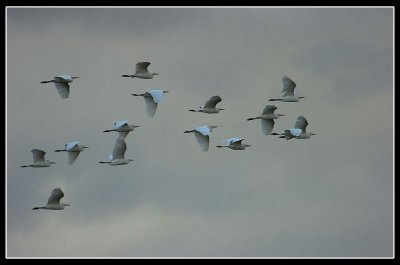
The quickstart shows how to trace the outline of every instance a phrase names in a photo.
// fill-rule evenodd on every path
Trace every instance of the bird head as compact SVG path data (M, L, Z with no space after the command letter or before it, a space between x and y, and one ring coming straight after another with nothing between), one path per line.
M209 127L211 130L218 127L218 126L213 125L209 125Z
M132 159L128 159L128 161L135 161Z
M306 97L302 96L299 96L299 99L307 98Z
M70 206L70 204L64 203L61 204L64 206Z
M318 135L315 133L310 133L310 135Z
M170 91L166 90L163 90L163 93L168 93Z
M285 114L278 114L278 116L285 116Z
M57 164L55 162L48 160L46 161L49 162L51 164Z
M159 75L159 73L151 73L154 75Z
M222 108L219 108L218 107L219 111L224 110L226 109Z
M82 148L90 148L87 146L82 146Z

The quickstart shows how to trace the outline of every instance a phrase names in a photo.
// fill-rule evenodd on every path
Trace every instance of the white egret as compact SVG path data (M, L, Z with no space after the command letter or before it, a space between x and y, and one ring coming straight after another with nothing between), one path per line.
M62 75L58 75L60 76L55 76L53 80L39 82L42 83L54 83L57 90L62 99L63 98L68 98L69 94L69 89L70 87L68 83L70 83L74 80L73 79L79 78L78 76Z
M113 132L111 131L119 132L119 138L124 139L125 139L128 134L130 131L134 131L134 129L140 127L140 126L127 123L130 121L126 120L122 120L124 121L118 121L114 123L113 128L114 129L105 130L102 132Z
M54 189L53 190L50 196L46 205L42 207L34 207L32 210L44 209L49 210L63 210L65 206L70 206L70 204L64 203L60 203L61 198L65 197L64 196L64 194L62 190L59 187Z
M44 157L46 152L43 151L38 149L32 149L31 151L33 155L33 164L20 166L23 167L31 167L35 168L44 167L50 167L51 165L56 163L48 160L45 160Z
M136 74L130 75L122 75L122 77L129 77L133 78L135 77L143 79L151 79L156 75L160 75L157 73L152 73L148 72L148 66L152 63L148 62L139 62L136 64L135 73Z
M223 100L221 98L220 96L213 96L208 100L207 100L204 106L200 106L199 109L195 110L196 109L191 109L188 111L197 112L201 112L210 114L219 113L219 111L224 110L226 109L221 108L216 108L216 105Z
M215 147L221 148L225 148L223 147L229 148L233 150L245 150L247 146L248 147L250 147L252 145L242 144L242 140L243 142L244 138L233 137L235 138L230 138L226 139L223 141L223 145L218 145Z
M116 141L114 146L112 155L109 156L109 160L111 161L100 162L98 163L107 164L108 164L112 166L128 164L131 161L135 161L132 159L126 159L125 160L124 155L127 149L126 142L123 140L125 139L118 138Z
M309 139L312 135L316 135L316 133L308 132L306 132L306 128L308 124L308 122L305 118L304 116L298 116L295 123L294 128L288 129L289 130L284 130L284 133L280 134L276 133L272 133L272 135L280 135L279 139L280 138L284 138L287 140L289 140L293 138L298 139Z
M299 96L298 97L294 91L296 85L289 77L285 76L282 79L283 88L281 93L283 93L281 98L271 99L268 101L274 101L293 102L297 102L301 99L306 97Z
M275 123L273 119L277 119L281 116L286 116L283 114L275 114L274 112L277 108L276 106L272 105L267 105L263 110L262 114L260 116L252 118L248 118L247 121L258 119L261 119L262 130L265 135L267 135L271 134Z
M217 126L210 125L208 126L204 126L196 127L196 128L192 130L188 130L183 133L191 133L193 132L197 141L199 145L203 151L208 151L209 147L209 136L211 132L213 129L219 127Z
M66 144L64 149L56 150L54 151L57 152L64 152L62 151L68 152L68 164L72 165L75 161L81 152L86 148L88 148L87 146L79 145L80 142L78 141L74 141Z
M143 96L145 100L146 105L146 109L148 117L153 118L156 112L158 104L163 100L164 96L164 94L170 92L166 90L151 90L147 92L142 94L132 94L130 95L137 96Z

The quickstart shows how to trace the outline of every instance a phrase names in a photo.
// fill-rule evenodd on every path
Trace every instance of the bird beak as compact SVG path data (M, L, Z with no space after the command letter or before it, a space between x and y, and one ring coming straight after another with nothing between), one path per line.
M83 146L83 148L90 148L87 146Z
M163 89L163 93L168 93L170 91L164 90Z
M220 108L220 110L226 110L224 108Z
M64 206L70 206L70 204L64 203Z
M56 163L52 161L47 161L52 164L56 164Z
M132 126L135 128L140 127L142 126L134 125Z
M280 114L280 116L285 116L285 114Z
M75 76L74 75L73 79L76 79L81 77Z

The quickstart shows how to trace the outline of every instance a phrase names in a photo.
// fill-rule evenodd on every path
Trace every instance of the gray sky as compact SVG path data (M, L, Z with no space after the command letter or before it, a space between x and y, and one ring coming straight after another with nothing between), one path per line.
M380 257L393 255L393 13L391 8L323 8L179 9L173 8L75 9L7 8L7 256L12 257L68 257L72 256L113 257L221 256L286 257ZM262 134L259 121L247 122L246 118L258 115L271 98L280 96L283 75L287 75L297 83L296 94L307 97L299 103L276 102L277 112L287 114L276 121L274 131L279 132L292 127L298 114L308 118L308 130L318 134L307 140L285 140ZM116 121L125 119L142 126L128 135L126 157L136 160L127 165L114 167L96 163L108 158L117 135L102 133ZM153 119L147 117L143 98L129 96L155 88L170 90ZM202 152L193 137L182 132L209 123L220 126L211 133L209 152ZM31 211L33 207L45 204L53 188L60 186L64 192L63 201L72 205L62 211ZM68 100L60 98L53 84L39 84L59 74L70 74L82 77L72 83ZM52 152L74 139L91 148L85 150L72 166L67 165L67 154ZM220 95L223 101L218 105L226 110L216 115L193 113L186 110L202 105L212 95ZM150 61L149 71L161 73L151 80L121 78L121 74L131 74L138 61ZM46 150L46 158L57 163L49 168L19 168L32 161L31 148ZM250 147L244 151L215 148L222 140L230 137L243 137Z

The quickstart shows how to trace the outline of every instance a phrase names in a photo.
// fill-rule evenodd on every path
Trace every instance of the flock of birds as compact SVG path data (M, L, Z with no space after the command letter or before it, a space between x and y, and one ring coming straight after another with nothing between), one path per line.
M263 110L260 116L246 119L249 121L260 119L262 131L265 135L276 135L287 140L294 139L308 139L316 133L305 131L308 123L305 117L301 115L297 117L294 127L286 130L282 133L272 133L276 119L285 114L274 113L277 107L273 105L266 105ZM139 125L130 124L127 120L115 122L113 128L102 131L105 132L117 132L119 133L108 161L102 161L98 163L114 166L127 164L134 160L125 158L125 154L127 147L125 139L129 132L134 131ZM140 96L144 98L148 117L153 118L156 112L158 104L163 100L164 96L169 91L163 90L151 90L141 94L130 94L134 96ZM219 126L213 125L199 126L191 130L184 131L184 133L193 133L202 151L208 151L209 147L209 138L211 131ZM75 79L79 78L78 76L60 75L51 80L40 82L43 83L53 83L62 99L68 98L70 91L70 84ZM294 90L296 85L289 77L285 76L282 79L283 88L281 98L270 99L269 101L296 102L305 97L297 96ZM34 207L33 210L41 209L54 210L61 210L70 205L59 201L64 197L63 191L58 187L53 190L46 205L42 207ZM68 152L68 163L71 165L75 162L81 152L89 146L80 145L80 141L73 141L66 144L64 149L55 150L55 152ZM225 109L217 107L217 104L222 101L221 96L212 96L205 104L197 109L190 109L191 112L199 112L211 114L216 114ZM122 77L138 78L143 79L151 79L159 73L150 73L147 68L151 64L148 62L140 62L136 64L135 73L131 75L122 75ZM31 167L36 168L49 167L56 162L45 160L45 152L38 149L31 150L33 157L33 163L22 167ZM218 148L229 148L233 150L244 150L251 145L241 143L245 138L238 137L234 137L223 140L223 145L217 145Z

